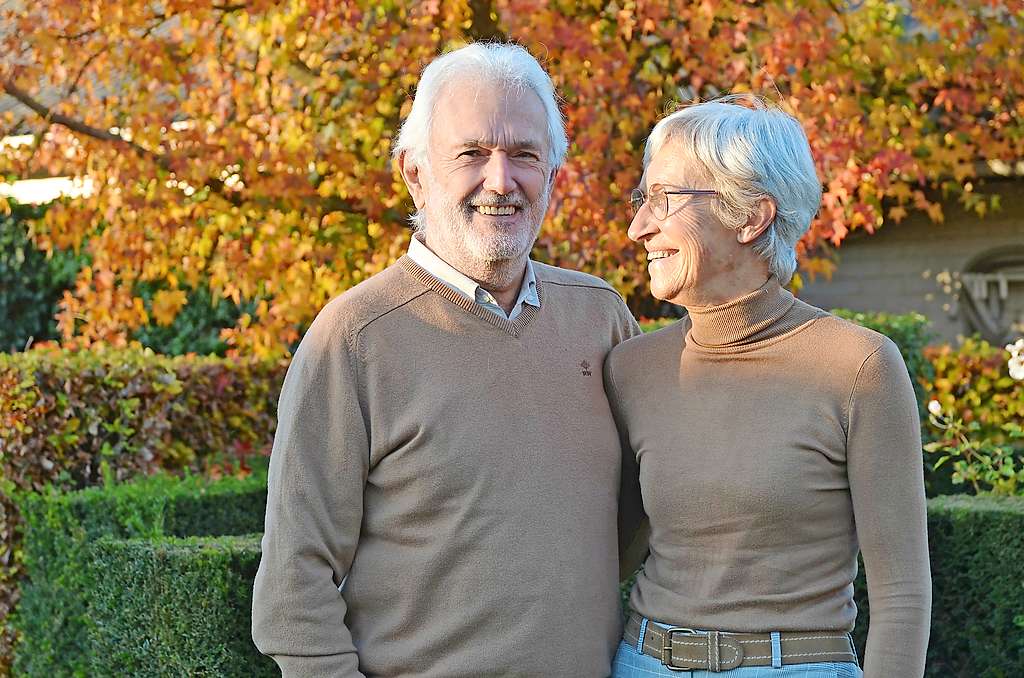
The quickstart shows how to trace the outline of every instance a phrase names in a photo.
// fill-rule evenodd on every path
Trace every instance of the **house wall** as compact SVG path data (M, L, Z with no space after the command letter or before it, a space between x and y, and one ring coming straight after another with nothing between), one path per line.
M919 312L930 318L937 341L955 341L958 335L971 333L962 316L957 277L978 256L998 248L1024 247L1024 179L989 180L983 191L1000 193L1002 209L981 218L954 202L944 205L945 219L944 223L933 223L923 214L913 214L899 224L888 223L873 235L861 234L849 237L837 250L839 264L831 280L806 281L799 297L812 304L828 309L841 307L859 311ZM1010 318L1021 325L1016 332L1024 334L1024 281L1010 283L1006 305Z

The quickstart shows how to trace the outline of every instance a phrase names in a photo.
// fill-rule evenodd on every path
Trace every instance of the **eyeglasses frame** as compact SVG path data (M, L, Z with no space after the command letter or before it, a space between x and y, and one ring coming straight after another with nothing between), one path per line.
M635 217L643 207L649 203L650 195L646 194L639 188L635 188L630 193L629 202L633 217ZM718 191L711 189L693 189L674 187L669 187L674 190L665 190L661 193L666 196L666 204L668 195L719 195ZM660 221L668 218L673 213L668 210L667 203L665 216L659 217L651 208L651 214ZM638 194L644 199L639 207L634 207L634 197Z

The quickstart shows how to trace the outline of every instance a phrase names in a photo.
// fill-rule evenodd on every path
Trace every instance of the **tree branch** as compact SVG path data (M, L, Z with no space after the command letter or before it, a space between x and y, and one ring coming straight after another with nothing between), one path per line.
M112 43L108 43L90 55L79 70L74 79L65 92L65 98L69 97L76 92L80 81L89 67L97 58L110 49Z
M25 116L21 116L15 120L8 129L0 131L0 139L3 139L9 136L16 134L21 127L21 126L25 121Z
M58 39L68 41L74 41L92 34L98 31L100 27L94 27L72 34L60 34L56 36Z
M0 81L0 88L12 97L51 123L59 124L73 131L99 140L118 143L127 145L141 155L158 160L162 158L157 154L117 134L91 126L81 121L56 112L35 99L27 92L18 87L11 78Z
M99 140L127 146L141 157L150 159L165 171L173 172L169 158L166 156L148 149L115 133L94 127L74 118L58 113L47 107L20 88L11 79L0 81L0 90L4 91L37 114L50 124L58 124L80 134ZM219 195L234 205L241 205L243 201L240 196L228 190L223 180L209 176L203 183L214 193Z

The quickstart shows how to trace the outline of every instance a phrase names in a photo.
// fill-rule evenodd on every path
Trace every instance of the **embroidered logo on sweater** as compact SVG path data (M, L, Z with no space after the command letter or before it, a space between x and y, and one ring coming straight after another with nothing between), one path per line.
M588 377L592 375L590 368L591 367L589 361L584 360L580 363L581 373L584 376L588 376Z

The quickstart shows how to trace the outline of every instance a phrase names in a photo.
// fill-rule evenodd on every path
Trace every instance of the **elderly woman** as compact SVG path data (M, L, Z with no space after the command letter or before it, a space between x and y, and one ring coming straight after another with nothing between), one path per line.
M751 97L724 99L683 108L657 123L646 146L642 184L633 194L634 217L627 234L646 249L653 296L686 307L689 317L657 332L625 342L612 351L606 362L606 387L628 451L624 464L623 506L638 492L650 527L649 555L630 595L632 612L615 659L614 678L711 674L740 678L836 677L911 678L922 675L929 628L930 586L918 411L905 364L893 341L800 301L784 288L796 268L795 246L818 209L821 191L806 136L795 119ZM871 618L863 675L850 636L857 612L852 593L859 550L865 563ZM636 523L626 511L624 531Z

